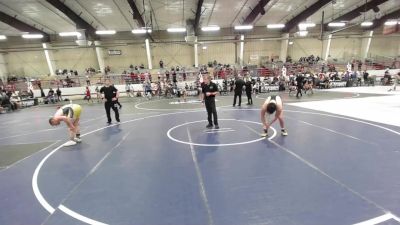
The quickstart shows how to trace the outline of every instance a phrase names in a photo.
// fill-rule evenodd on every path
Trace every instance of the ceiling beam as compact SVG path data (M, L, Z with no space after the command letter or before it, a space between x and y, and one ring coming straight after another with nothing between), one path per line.
M145 21L144 21L136 4L134 1L135 0L127 0L132 10L133 15L133 19L137 21L140 27L146 27Z
M76 1L74 2L78 5L88 13L97 23L101 25L104 30L108 30L108 28L95 17L87 8L78 1Z
M120 7L116 1L117 0L113 0L113 2L118 9L121 15L123 16L127 23L130 27L130 29L133 29L133 27L129 20L128 19L122 11Z
M248 25L252 24L259 14L264 15L265 13L264 7L267 5L270 0L260 0L256 6L253 9L250 13L245 19L242 23L243 24Z
M134 0L127 0L132 10L133 15L133 19L137 21L140 27L147 27L147 26L141 15L139 10ZM152 40L154 43L154 40L150 34L148 33L146 33L146 36Z
M339 17L332 20L333 21L338 21L336 22L345 21L350 21L358 17L359 16L361 16L361 14L368 11L372 9L377 10L377 6L382 4L388 1L389 0L371 0L371 1L357 8L346 13ZM378 9L379 11L379 8Z
M151 0L149 0L149 4L151 9L151 12L153 15L154 20L157 27L157 31L158 30L160 29L157 19L156 15L154 11L154 8L153 8Z
M372 30L383 25L387 20L392 19L396 19L400 17L400 9L397 9L397 10L385 15L378 19L373 20L373 25L369 27L365 27L365 29L370 30Z
M84 29L86 34L91 38L96 40L100 38L96 34L96 29L91 25L84 20L77 14L62 2L59 0L45 0L49 3L54 7L56 8L64 14L71 20L73 21L78 29Z
M196 11L195 18L193 26L195 34L196 35L197 35L197 31L199 26L200 19L202 11L202 7L204 0L198 0L197 8Z
M14 17L8 15L0 11L0 21L14 28L23 32L28 32L32 34L41 34L44 36L43 39L46 42L50 41L50 37L49 34L35 27L25 23L19 20Z
M40 23L37 21L29 17L27 17L23 15L21 15L21 13L15 10L7 5L3 4L5 3L0 3L0 6L5 8L10 11L12 11L8 14L13 14L14 16L14 18L21 17L26 19L24 20L28 20L33 22L33 24L35 24L39 25L39 26L44 28L52 33L56 33L57 32L53 29Z
M371 1L355 9L350 11L351 12L346 13L331 21L332 22L350 21L356 18L362 14L364 12L366 12L372 9L376 10L377 6L386 2L389 0L371 0ZM334 28L328 26L329 23L325 23L327 24L324 24L324 30L334 30Z
M332 1L330 0L318 0L318 1L306 9L296 16L294 17L285 24L285 29L284 27L283 32L288 32L294 28L300 23L315 13L324 6L330 2Z
M231 23L232 28L233 27L234 23L239 15L243 9L245 5L246 5L249 0L245 0L245 1L242 5L240 9L235 16Z

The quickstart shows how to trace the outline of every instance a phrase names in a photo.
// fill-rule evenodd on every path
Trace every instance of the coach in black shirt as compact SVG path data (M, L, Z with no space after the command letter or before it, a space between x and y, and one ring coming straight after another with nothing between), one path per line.
M204 84L202 87L203 97L203 101L205 105L207 111L209 124L205 127L207 128L211 128L213 127L213 123L212 116L214 120L215 129L219 129L217 114L215 102L215 96L217 95L218 91L218 87L216 83L211 82L211 79L209 75L205 75L203 79L204 79Z
M119 96L119 93L117 89L112 85L111 85L109 80L107 79L105 82L105 86L103 86L100 90L101 95L102 93L102 97L106 99L105 104L105 108L107 116L108 122L106 123L111 124L110 108L111 109L112 108L115 113L115 118L117 122L120 122L118 109L117 106L117 100Z

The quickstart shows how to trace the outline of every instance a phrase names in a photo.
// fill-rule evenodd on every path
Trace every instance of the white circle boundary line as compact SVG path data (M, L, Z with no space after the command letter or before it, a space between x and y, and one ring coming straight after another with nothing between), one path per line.
M51 156L57 151L62 148L65 143L52 150L48 155L47 155L43 158L36 168L33 174L32 179L32 186L33 192L35 196L44 209L45 209L51 214L55 213L55 208L51 206L43 196L39 188L38 183L38 178L40 171L44 164L50 156ZM161 114L153 115L141 118L138 118L130 120L120 123L121 124L123 124L137 121L145 119L158 117L170 115L181 114L191 112L202 112L204 111L194 110L192 111L178 112L174 112ZM81 135L81 137L82 137L107 128L119 125L119 124L113 124L113 125L102 127ZM72 214L67 214L72 217L75 218ZM67 209L69 208L65 207L63 207Z
M47 155L41 161L36 168L32 178L32 186L34 194L37 199L44 209L46 209L50 214L54 214L55 210L46 200L41 193L37 183L37 181L40 170L47 159L58 150L63 147L63 144L52 151ZM356 119L339 116L323 113L312 112L293 110L283 110L286 112L293 112L305 114L311 114L343 119L358 122L380 128L398 135L400 135L400 132L375 124ZM70 216L82 222L90 221L93 225L104 225L104 223L85 217L74 211L62 205L61 204L58 208L65 213ZM120 123L123 124L145 119L150 118L159 117L167 115L181 114L191 112L204 112L201 110L194 110L192 111L176 112L153 115L141 118L138 118ZM114 126L119 125L114 123L114 125L102 127L97 129L81 135L82 137L101 130ZM222 111L232 111L236 110L249 111L257 111L260 109L225 109Z
M174 108L168 109L164 108L156 109L147 108L139 107L139 105L147 103L156 102L166 101L165 100L164 98L163 100L159 100L143 102L138 103L134 105L135 108L140 110L157 111L174 111L185 110L183 111L190 110L196 110L203 109L204 111L204 107L195 108L189 109L181 108L183 109L172 109ZM223 106L219 106L216 108L227 107L231 105L229 105L225 105Z
M285 112L292 112L305 114L309 114L320 115L330 117L343 119L361 123L369 125L380 128L395 134L400 135L400 132L398 132L389 128L376 124L360 120L348 117L335 115L328 114L324 113L312 112L303 111L293 110L282 110ZM247 111L259 111L259 109L222 109L222 111L240 110Z
M141 110L158 111L167 111L184 110L194 110L192 109L164 109L166 108L162 109L155 109L147 108L139 107L139 105L140 105L153 102L161 102L164 100L154 100L156 101L151 101L141 102L134 105L135 108ZM200 109L199 107L198 109Z
M265 136L254 140L243 142L239 142L223 144L204 144L189 142L179 140L173 137L172 137L171 133L174 129L190 124L202 122L206 122L208 120L201 120L197 121L187 122L173 127L168 130L167 135L170 140L183 144L198 146L210 146L208 147L217 146L227 146L240 145L252 143L263 140L265 140ZM262 123L251 121L244 120L230 119L217 119L220 121L238 121L252 123L262 125ZM272 131L274 132L272 136L268 138L270 140L276 136L277 132L275 128L271 127Z
M360 93L348 92L347 93L351 93L354 95L349 97L345 97L339 98L341 97L330 99L325 99L328 100L334 100L347 99L358 98L360 95ZM260 95L256 95L255 98L258 99L264 100L267 99L268 95L267 97L260 97ZM345 93L347 92L330 92L333 93ZM321 100L317 98L317 99L314 100ZM315 91L314 88L313 90ZM292 103L294 102L289 102Z

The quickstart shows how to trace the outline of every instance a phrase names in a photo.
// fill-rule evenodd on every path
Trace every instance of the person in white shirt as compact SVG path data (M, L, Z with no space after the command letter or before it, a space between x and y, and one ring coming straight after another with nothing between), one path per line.
M268 97L264 103L261 108L261 120L263 125L263 129L264 133L261 134L261 136L266 137L268 136L268 130L271 125L277 120L279 120L280 125L281 129L281 133L283 136L287 136L288 134L284 126L283 113L283 106L282 99L278 96L273 95ZM269 123L267 119L266 116L267 113L267 116L271 115L275 112L275 118L270 122Z

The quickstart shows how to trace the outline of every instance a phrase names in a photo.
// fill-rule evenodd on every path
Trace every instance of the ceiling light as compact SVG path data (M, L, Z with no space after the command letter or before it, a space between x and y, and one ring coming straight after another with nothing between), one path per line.
M342 27L346 25L345 23L341 22L331 22L333 23L329 23L328 26L331 27Z
M365 26L372 26L373 24L373 22L367 21L363 22L362 21L361 26L367 27Z
M205 27L202 27L201 30L204 31L219 31L220 29L220 27L218 26L209 26Z
M271 29L275 29L284 28L285 26L285 24L269 24L268 23L267 28Z
M38 39L43 38L43 35L41 34L24 34L23 33L22 38L29 39Z
M389 26L396 25L397 23L397 21L387 21L383 24Z
M309 31L303 30L305 31L300 31L298 32L299 36L303 36L301 37L307 36L308 32Z
M300 29L304 28L305 29L309 27L314 27L317 25L314 23L302 23L298 24L298 25Z
M288 45L289 43L289 45L293 45L293 41L289 41Z
M180 27L182 28L169 28L168 27L167 32L178 33L186 32L186 28Z
M207 49L207 46L203 46L202 49L205 50Z
M237 30L248 30L253 29L253 26L251 25L238 25L240 26L235 26L234 29Z
M81 35L81 33L77 32L62 32L58 34L63 37L73 36L80 37Z
M4 40L8 38L4 35L0 35L0 40Z
M133 34L141 34L150 33L153 31L150 29L145 30L147 29L135 29L131 31Z
M116 31L114 30L100 30L96 31L96 34L101 35L111 35L116 34Z

